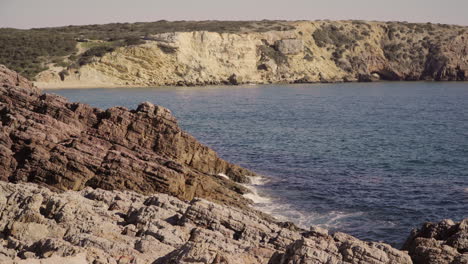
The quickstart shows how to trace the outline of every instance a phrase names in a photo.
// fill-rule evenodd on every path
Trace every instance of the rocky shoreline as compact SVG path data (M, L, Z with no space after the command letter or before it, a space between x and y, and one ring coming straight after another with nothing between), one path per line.
M458 224L448 220L435 224L426 224L419 230L412 232L402 251L383 243L362 241L349 235L338 232L332 234L315 226L305 231L289 223L278 222L272 217L251 208L251 201L243 196L250 191L240 184L248 182L255 173L221 159L210 149L179 128L176 120L167 109L144 102L134 110L118 107L102 110L78 103L72 103L60 96L42 93L27 80L4 66L0 67L0 263L155 263L343 263L468 263L468 218Z

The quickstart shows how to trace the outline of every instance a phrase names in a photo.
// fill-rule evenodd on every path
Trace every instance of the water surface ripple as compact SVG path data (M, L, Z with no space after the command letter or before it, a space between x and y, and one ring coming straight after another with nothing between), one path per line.
M211 87L108 89L56 90L50 91L97 107L106 108L119 105L134 109L140 102L148 101L167 107L175 114L183 128L214 149L224 158L267 176L269 180L263 185L257 187L260 193L270 198L271 203L257 204L259 208L304 226L315 224L334 230L346 232L366 240L383 241L399 246L412 229L425 221L438 221L445 218L459 220L468 216L468 83L396 83L373 83L294 85L283 85Z

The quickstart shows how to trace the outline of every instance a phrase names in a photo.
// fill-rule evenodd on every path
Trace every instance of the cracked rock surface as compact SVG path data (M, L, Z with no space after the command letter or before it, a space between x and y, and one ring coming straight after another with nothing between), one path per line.
M252 202L241 195L249 191L237 183L246 183L254 173L219 158L214 151L203 145L179 128L175 119L167 109L148 103L141 103L135 111L119 107L102 110L78 103L70 103L63 97L41 93L25 79L0 65L0 263L76 264L87 263L99 264L184 263L266 263L270 264L343 263L443 263L452 264L467 263L467 220L457 223L448 220L438 224L426 224L420 231L414 231L405 246L409 253L395 249L385 243L365 242L344 233L329 234L327 230L314 227L304 231L289 223L280 223L248 206Z
M32 183L14 184L0 181L0 231L0 263L262 263L411 263L410 255L382 243L364 242L343 233L328 235L327 231L316 228L309 231L293 230L284 228L253 213L234 207L220 205L203 199L195 199L190 202L185 202L166 194L155 194L147 196L130 191L109 191L87 187L80 191L69 191L58 193Z
M404 249L408 250L413 259L414 263L421 264L425 263L442 264L448 263L453 264L464 264L468 263L468 218L456 223L451 220L444 220L438 223L425 223L421 228L414 230L404 245Z
M124 189L146 194L157 192L166 193L187 200L200 197L221 203L244 207L251 202L241 196L247 190L235 182L245 183L249 181L248 177L255 174L243 168L220 159L214 151L200 143L190 135L180 129L175 118L168 109L147 102L140 104L136 110L131 110L121 107L115 107L105 110L91 107L85 104L69 102L66 98L52 94L43 94L24 78L0 65L0 180L15 182L33 182L46 185L56 190L80 190L88 186L111 190ZM227 175L230 179L216 176L221 173Z

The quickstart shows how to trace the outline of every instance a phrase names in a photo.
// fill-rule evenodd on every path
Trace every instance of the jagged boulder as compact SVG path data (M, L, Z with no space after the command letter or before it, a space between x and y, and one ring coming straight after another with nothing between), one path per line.
M9 69L3 65L0 65L0 85L4 87L20 87L37 91L37 88L34 88L31 82L28 81L28 80L17 73Z
M0 71L0 139L0 179L13 182L35 182L60 190L81 190L87 186L109 189L126 189L148 194L156 192L166 193L188 200L199 197L222 203L245 207L250 202L241 196L247 190L235 182L248 182L253 172L220 159L214 151L200 143L190 135L180 129L175 118L168 109L147 102L140 104L136 110L129 110L123 107L115 107L105 110L97 109L85 104L70 102L63 97L52 94L43 94L23 78L1 66ZM216 175L220 173L227 175L230 180Z
M415 264L423 263L442 264L457 264L468 263L468 219L465 219L457 224L451 220L444 220L438 223L426 223L419 229L415 229L405 243L404 249L409 251Z

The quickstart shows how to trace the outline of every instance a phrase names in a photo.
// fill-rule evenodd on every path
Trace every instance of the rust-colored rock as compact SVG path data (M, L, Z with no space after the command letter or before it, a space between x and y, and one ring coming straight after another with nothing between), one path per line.
M131 110L121 107L115 107L105 110L98 109L82 103L72 103L60 96L51 94L43 94L24 78L0 65L0 179L12 182L33 182L49 186L53 189L62 190L80 190L87 186L109 189L127 189L147 194L157 192L167 193L183 199L191 199L196 196L222 203L243 207L249 202L240 195L246 190L234 182L248 182L248 176L254 173L220 159L214 151L195 140L192 136L180 129L175 118L168 109L147 102L140 104L136 110ZM217 176L220 172L228 176L231 180Z

